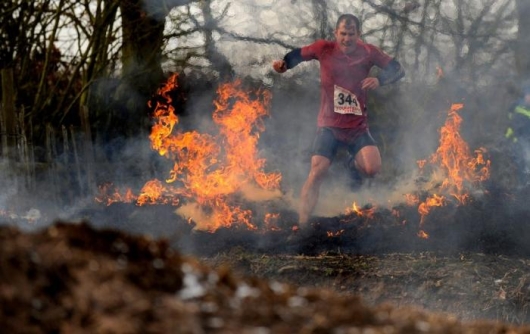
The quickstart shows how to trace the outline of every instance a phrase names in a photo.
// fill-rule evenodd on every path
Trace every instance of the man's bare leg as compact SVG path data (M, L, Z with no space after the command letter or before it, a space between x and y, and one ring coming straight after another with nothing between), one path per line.
M316 205L318 200L320 187L331 164L331 161L325 157L317 155L311 157L311 169L307 178L302 188L301 193L299 215L299 225L302 226L306 225L312 212Z
M370 145L362 148L356 155L354 160L355 168L361 172L365 177L373 177L380 172L382 163L380 154L379 150L377 146Z

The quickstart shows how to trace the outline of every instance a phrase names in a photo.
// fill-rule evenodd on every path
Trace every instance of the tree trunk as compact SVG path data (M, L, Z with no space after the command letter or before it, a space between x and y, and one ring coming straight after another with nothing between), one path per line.
M156 88L162 78L161 57L161 52L165 19L158 20L148 15L143 6L143 1L139 0L123 0L120 4L122 15L123 39L122 51L123 73L123 79L128 82L142 94L149 94Z
M219 72L219 76L221 80L226 80L230 79L233 74L233 70L231 65L227 58L218 50L213 37L212 31L215 30L217 23L214 19L211 10L211 1L205 0L200 1L200 5L204 18L205 23L203 29L205 41L205 53L206 57L211 63L214 69Z
M122 62L123 66L122 79L115 98L126 113L123 126L127 136L134 136L143 130L148 124L148 120L145 116L147 101L163 81L164 77L161 64L165 19L170 10L176 6L188 4L192 0L120 0L120 8L122 15L123 41L122 50Z

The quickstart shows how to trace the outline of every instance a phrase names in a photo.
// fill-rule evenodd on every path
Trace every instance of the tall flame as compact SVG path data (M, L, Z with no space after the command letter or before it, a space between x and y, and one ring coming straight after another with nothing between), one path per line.
M459 131L462 120L457 111L463 108L463 104L453 104L450 110L445 124L440 130L440 144L436 152L432 155L430 160L431 164L437 164L445 172L446 177L443 182L442 187L449 190L452 195L463 204L468 197L466 193L466 184L475 185L489 178L489 173L490 161L484 158L485 148L480 148L475 151L475 158L471 155L470 150L467 144L460 135Z
M176 128L179 120L172 105L171 92L177 88L177 76L173 75L157 93L159 97L154 108L154 124L150 135L151 147L162 156L173 161L173 166L165 182L154 180L147 182L138 196L133 195L127 190L127 197L116 192L108 197L108 189L103 189L107 196L100 196L99 200L108 204L125 199L134 199L138 205L167 203L177 205L181 197L187 199L186 204L181 206L180 213L190 216L198 229L213 231L221 227L241 225L251 229L257 228L252 221L252 211L231 203L233 195L251 187L275 194L280 190L281 173L267 173L263 170L265 166L265 159L259 159L257 146L260 132L264 131L262 118L267 115L271 94L267 91L257 91L254 98L244 91L239 80L221 85L217 91L218 98L214 102L213 122L218 126L218 134L203 134L196 131L180 132Z
M438 148L428 161L423 160L418 162L419 168L424 168L428 164L434 167L435 173L441 174L443 180L439 190L440 194L434 194L419 202L418 209L421 217L420 226L423 226L426 217L433 207L437 207L446 205L448 200L443 194L451 196L457 200L459 204L465 204L469 198L469 189L488 179L490 175L490 161L485 158L486 149L480 148L474 151L475 155L473 156L466 142L464 141L459 132L462 119L458 113L459 110L463 108L463 104L453 104L449 110L447 119L444 125L440 130L440 139ZM424 231L420 231L419 235L424 238L428 238L428 234Z

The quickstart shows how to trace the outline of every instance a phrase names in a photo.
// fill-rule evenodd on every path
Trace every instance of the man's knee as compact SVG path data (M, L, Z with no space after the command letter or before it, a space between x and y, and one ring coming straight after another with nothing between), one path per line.
M381 164L376 162L372 163L370 163L361 165L357 165L357 168L359 171L364 177L371 178L375 177L380 171L381 169Z
M358 152L355 158L355 166L364 177L373 177L379 173L381 169L381 157L378 148L375 146L366 146Z
M372 178L376 176L380 171L380 166L371 166L361 171L364 175L364 176L368 178Z

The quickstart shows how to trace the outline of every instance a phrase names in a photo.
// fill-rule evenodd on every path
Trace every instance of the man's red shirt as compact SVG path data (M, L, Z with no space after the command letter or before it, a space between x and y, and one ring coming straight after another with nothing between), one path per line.
M337 42L333 41L318 40L312 44L301 48L301 55L304 60L310 60L317 59L320 63L321 89L321 104L317 123L318 127L331 127L356 130L361 132L368 128L366 108L366 91L361 88L361 81L365 79L374 65L383 68L393 59L373 45L358 40L355 52L351 55L347 55L341 51Z

